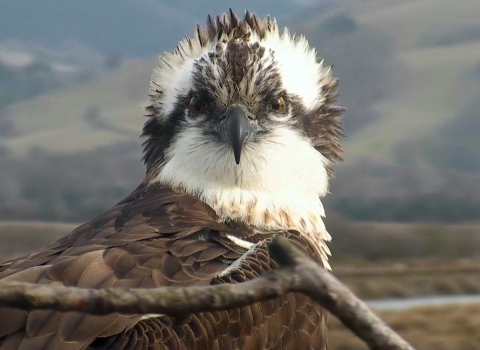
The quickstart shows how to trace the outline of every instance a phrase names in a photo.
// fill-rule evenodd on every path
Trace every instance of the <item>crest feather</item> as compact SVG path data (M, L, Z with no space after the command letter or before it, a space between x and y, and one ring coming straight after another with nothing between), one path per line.
M154 69L151 82L150 81L151 93L150 97L152 104L146 108L149 113L147 116L151 117L168 114L168 110L164 110L166 106L172 106L177 94L186 88L190 79L189 70L193 64L193 60L199 57L203 53L214 49L216 44L221 41L233 38L247 38L253 35L262 40L268 34L279 35L278 28L275 20L268 16L262 19L257 15L247 10L242 20L230 8L229 13L225 13L214 18L208 14L206 22L206 29L197 24L193 39L187 36L175 47L173 54L169 53L164 53L159 60L159 66ZM175 90L168 88L175 85Z

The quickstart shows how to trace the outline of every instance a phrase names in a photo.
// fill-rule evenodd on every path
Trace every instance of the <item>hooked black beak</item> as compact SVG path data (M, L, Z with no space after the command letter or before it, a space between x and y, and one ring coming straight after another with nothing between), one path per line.
M224 134L226 138L230 143L232 147L234 153L235 161L237 165L240 163L241 152L243 145L245 141L251 134L253 130L252 126L247 116L246 110L241 106L236 105L229 109L226 114L223 120L223 126Z

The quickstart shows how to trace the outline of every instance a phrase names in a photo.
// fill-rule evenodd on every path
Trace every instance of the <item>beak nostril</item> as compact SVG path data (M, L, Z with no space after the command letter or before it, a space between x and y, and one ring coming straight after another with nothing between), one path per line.
M253 121L254 119L255 121L255 117L252 115L248 115L247 117L248 119Z
M226 120L227 116L226 115L222 115L219 119L219 121L218 121L220 125L224 124Z

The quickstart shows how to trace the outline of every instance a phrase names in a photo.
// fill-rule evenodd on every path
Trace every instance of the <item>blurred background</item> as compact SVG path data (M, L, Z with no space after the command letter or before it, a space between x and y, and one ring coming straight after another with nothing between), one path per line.
M145 119L142 107L147 105L150 75L160 53L171 50L185 34L192 35L196 23L204 23L207 14L219 14L231 7L241 15L246 7L262 16L269 14L277 18L280 27L288 26L292 31L304 34L341 80L339 104L349 109L343 121L347 136L343 141L345 152L344 162L337 166L330 194L326 199L327 226L333 237L332 245L334 273L363 298L368 300L395 298L390 304L375 304L379 313L421 349L480 349L480 308L475 303L448 305L480 294L480 61L480 7L477 0L382 0L317 0L233 1L89 0L18 0L0 3L0 239L0 259L4 260L46 244L74 228L75 224L91 219L124 198L143 179L140 132ZM331 318L331 349L366 349ZM412 309L410 304L393 303L416 300L423 306Z

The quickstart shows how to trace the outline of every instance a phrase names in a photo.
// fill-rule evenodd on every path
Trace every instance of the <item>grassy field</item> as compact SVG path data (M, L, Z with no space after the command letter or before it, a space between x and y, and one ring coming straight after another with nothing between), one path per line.
M480 223L449 224L441 223L417 223L357 222L345 220L339 217L329 215L326 220L326 225L333 238L330 245L333 255L331 259L333 267L350 266L360 266L365 263L379 265L390 265L406 261L422 261L441 260L448 264L459 259L473 259L480 258L478 251L480 244Z
M480 294L480 260L458 260L449 262L443 261L415 261L399 263L380 267L343 267L334 269L334 274L344 283L350 287L355 294L364 299L373 299L399 297L404 298L418 296L443 295Z
M480 244L480 224L453 224L449 225L430 223L390 223L352 222L333 216L328 218L327 225L333 237L331 248L333 255L331 259L334 274L351 288L360 298L369 299L392 297L406 297L426 295L480 294L480 256L477 251Z
M0 221L0 237L1 241L0 248L0 261L4 261L32 251L50 243L74 229L78 225L72 224L28 221L24 222L4 221Z
M480 349L480 304L456 305L437 307L425 307L409 309L402 311L383 311L378 313L388 324L408 341L417 349L426 350L471 350ZM360 341L335 318L330 316L328 325L329 329L329 350L367 350L367 346Z

